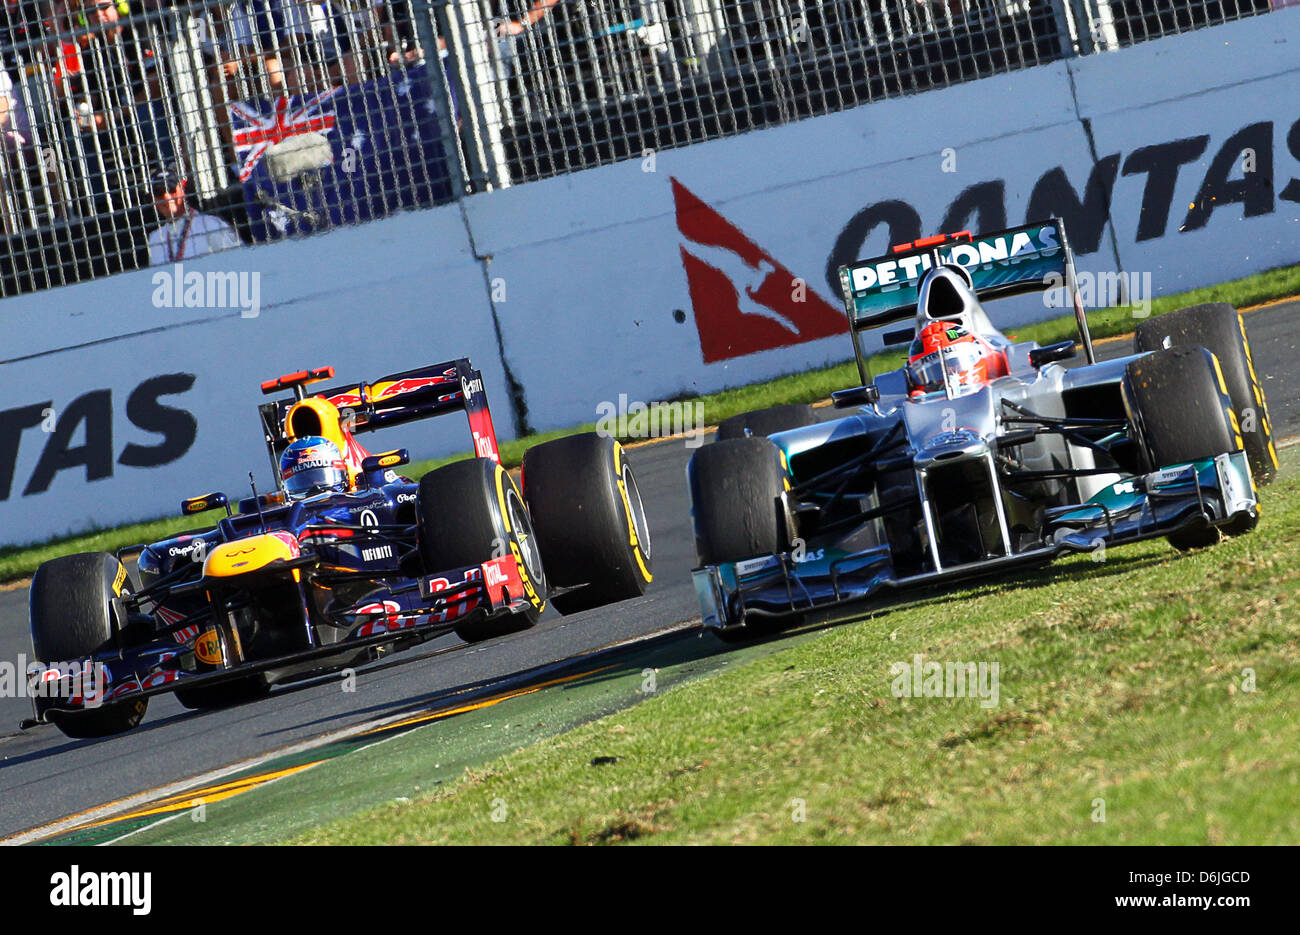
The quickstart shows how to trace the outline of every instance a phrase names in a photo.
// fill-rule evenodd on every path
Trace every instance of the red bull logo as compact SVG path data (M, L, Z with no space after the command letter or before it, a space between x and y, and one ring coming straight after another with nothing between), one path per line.
M432 386L456 382L456 370L451 370L446 373L427 377L408 377L397 380L377 383L369 388L366 399L362 398L359 386L328 397L328 401L340 408L361 406L366 402L380 402Z

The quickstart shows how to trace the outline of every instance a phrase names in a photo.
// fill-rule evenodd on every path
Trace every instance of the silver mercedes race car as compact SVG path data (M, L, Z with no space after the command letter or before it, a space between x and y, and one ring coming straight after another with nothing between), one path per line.
M687 469L699 567L692 572L705 624L726 639L743 638L792 624L811 611L863 599L886 589L926 585L1045 563L1066 552L1095 551L1162 535L1181 550L1251 531L1258 519L1256 484L1267 483L1278 467L1264 398L1240 314L1228 304L1197 305L1140 322L1131 355L1098 363L1076 285L1074 262L1062 224L1056 219L974 237L966 232L928 238L839 269L862 385L834 393L834 405L851 413L818 423L809 407L783 407L746 414L721 425L718 440L695 453ZM983 304L992 299L1057 289L1074 309L1079 339L1046 346L1010 340L995 327ZM910 327L884 333L884 344L910 346L906 366L870 379L867 333L909 319ZM1080 366L1062 365L1082 351Z

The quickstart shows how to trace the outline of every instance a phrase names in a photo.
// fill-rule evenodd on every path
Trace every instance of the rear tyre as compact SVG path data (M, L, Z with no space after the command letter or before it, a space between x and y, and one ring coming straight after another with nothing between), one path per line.
M112 605L115 597L132 593L126 569L115 556L102 552L68 555L43 563L36 571L30 587L30 616L33 647L36 658L47 664L83 662L98 652L113 648L114 634L126 625ZM138 726L147 709L148 698L138 697L104 704L81 711L49 711L48 718L67 736L73 738L98 738L124 732Z
M1261 486L1272 480L1278 470L1278 460L1262 384L1256 373L1242 316L1228 303L1210 303L1180 309L1142 322L1136 330L1134 341L1137 352L1160 350L1168 339L1171 346L1201 345L1216 356L1248 458L1253 478Z
M490 459L476 458L450 464L426 474L420 481L417 500L417 519L420 553L429 574L479 564L505 554L514 554L530 607L514 614L457 625L453 629L462 640L473 643L533 627L545 606L546 579L528 511L510 475L498 464Z
M768 439L752 437L721 441L701 448L693 456L687 468L698 565L712 565L782 552L789 546L779 498L789 484L778 447ZM762 617L749 618L742 627L713 631L725 642L740 642L783 629L801 622L801 614L778 618Z
M649 529L637 482L620 443L592 432L554 440L529 449L523 458L522 473L525 499L533 522L546 575L552 586L581 588L552 598L552 606L566 615L642 595L653 578Z
M746 437L746 429L754 436L764 437L779 432L814 424L817 420L811 404L786 404L752 411L728 418L719 423L716 440L722 441Z
M1241 449L1240 435L1235 431L1229 396L1223 392L1213 356L1204 348L1197 346L1177 346L1128 362L1122 386L1126 407L1148 470L1152 471L1178 464L1201 460ZM1208 525L1169 535L1168 540L1178 549L1198 548L1213 544L1220 539L1219 529Z

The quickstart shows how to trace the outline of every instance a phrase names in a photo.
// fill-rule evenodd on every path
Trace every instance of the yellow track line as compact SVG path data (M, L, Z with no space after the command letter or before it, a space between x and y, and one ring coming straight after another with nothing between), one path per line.
M155 806L77 826L60 833L69 834L140 818L182 811L216 802L242 794L269 782L302 772L320 764L325 760L319 760L271 772L220 786L196 790L192 792L162 800Z
M428 712L389 724L383 725L361 733L360 736L366 736L374 733L445 718L457 714L464 713L489 707L510 699L534 693L545 688L577 680L611 669L611 665L551 680L481 701L435 712Z

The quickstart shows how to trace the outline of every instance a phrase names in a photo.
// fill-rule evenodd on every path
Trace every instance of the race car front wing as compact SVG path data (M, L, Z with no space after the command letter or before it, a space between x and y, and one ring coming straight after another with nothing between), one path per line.
M704 626L717 629L742 628L749 617L788 617L864 600L888 589L913 588L1045 564L1065 553L1090 552L1104 557L1106 548L1171 534L1209 524L1216 527L1244 519L1253 524L1257 516L1257 499L1244 452L1235 452L1130 478L1105 487L1085 503L1045 509L1040 540L1024 549L961 564L942 566L917 574L898 577L888 543L856 552L828 547L801 554L790 551L697 568L692 572Z
M352 655L399 640L423 640L442 635L477 618L492 618L522 611L530 605L514 555L507 555L476 565L416 579L408 584L367 597L363 603L339 613L353 622L348 634L340 640L266 658L243 659L238 648L238 637L227 632L230 628L209 619L200 625L202 632L182 644L162 638L137 646L99 653L87 659L32 667L27 686L36 717L22 722L23 729L47 722L51 711L77 711L119 701L220 683L270 670L282 669L317 660ZM196 665L196 656L204 651L198 646L206 634L215 638L210 666ZM186 621L182 620L167 629L183 630Z

